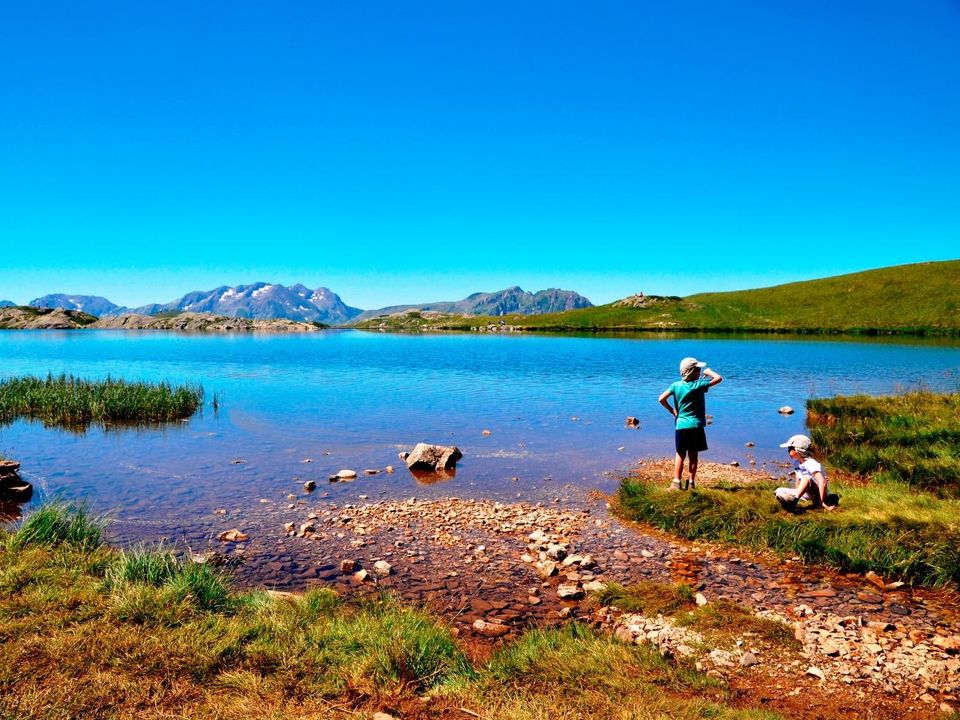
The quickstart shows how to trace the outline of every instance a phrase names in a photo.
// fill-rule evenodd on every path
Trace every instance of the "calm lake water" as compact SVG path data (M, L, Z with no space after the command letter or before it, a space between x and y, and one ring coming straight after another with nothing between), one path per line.
M365 493L371 498L454 495L537 500L569 495L579 489L613 490L620 472L641 458L672 455L672 419L657 405L657 395L676 378L678 361L689 354L705 360L726 379L708 394L710 461L766 464L771 471L785 458L777 443L804 429L804 401L813 395L880 393L922 385L935 389L956 389L960 383L960 345L954 341L874 341L700 337L579 337L374 334L356 331L335 331L306 335L186 335L177 333L104 331L50 332L0 332L0 376L70 372L80 376L197 382L222 397L223 407L165 427L134 430L91 428L83 435L22 421L0 428L0 453L22 461L24 477L36 485L35 503L49 496L81 498L114 517L114 533L122 539L159 537L199 538L214 508L254 509L266 498L273 502L313 479L332 502ZM454 478L431 485L420 484L396 456L419 441L458 445L465 453ZM353 484L327 484L327 476L347 467L361 473ZM362 470L390 465L398 467L394 475L363 476ZM641 419L639 431L623 426L628 414ZM786 418L776 412L784 404L799 410Z

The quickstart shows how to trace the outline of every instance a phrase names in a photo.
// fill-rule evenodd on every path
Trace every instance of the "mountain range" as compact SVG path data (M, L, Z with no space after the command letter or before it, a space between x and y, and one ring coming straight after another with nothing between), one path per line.
M438 302L415 305L401 305L366 311L357 316L356 321L413 310L442 312L447 314L497 316L510 314L533 315L593 307L589 300L575 292L551 288L534 293L526 292L517 286L491 293L475 293L460 301Z
M209 313L230 317L258 319L282 319L340 325L359 320L410 310L432 310L452 314L471 315L538 314L593 307L589 300L575 292L553 289L530 293L516 286L492 293L475 293L462 300L390 307L366 311L346 305L336 293L323 286L313 290L301 284L289 287L274 283L258 282L248 285L222 286L213 290L191 292L176 300L165 303L154 303L135 308L120 306L103 297L86 295L50 294L33 300L28 304L33 307L49 307L80 311L101 317L133 313L145 315L173 314L181 312Z

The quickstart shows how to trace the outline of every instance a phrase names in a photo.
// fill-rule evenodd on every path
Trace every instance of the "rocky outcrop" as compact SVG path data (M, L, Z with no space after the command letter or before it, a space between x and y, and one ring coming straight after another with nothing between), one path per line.
M96 321L96 317L80 311L46 308L37 308L26 306L0 308L0 329L76 329L89 326Z
M456 446L442 446L419 443L405 459L408 468L414 471L438 472L453 469L457 461L463 457L461 452Z
M317 325L284 319L262 320L224 317L206 313L186 312L170 317L129 314L102 318L88 326L92 329L157 330L175 330L191 332L255 332L294 333L315 332L319 330Z

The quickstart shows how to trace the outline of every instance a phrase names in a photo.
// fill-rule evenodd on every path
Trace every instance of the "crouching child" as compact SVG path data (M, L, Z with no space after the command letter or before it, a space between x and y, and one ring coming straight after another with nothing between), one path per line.
M782 487L775 490L775 497L785 509L794 509L804 499L809 499L814 507L832 510L836 504L836 495L828 495L828 482L826 474L820 462L813 457L811 449L812 441L807 435L797 434L779 446L787 449L790 456L796 464L792 472L795 478L795 487Z

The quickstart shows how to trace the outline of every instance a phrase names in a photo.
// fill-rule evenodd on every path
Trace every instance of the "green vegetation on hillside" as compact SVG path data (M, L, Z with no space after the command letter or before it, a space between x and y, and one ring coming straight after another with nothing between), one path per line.
M92 423L124 423L135 424L176 420L191 416L202 404L204 393L202 387L189 385L173 386L167 383L141 383L108 378L104 380L88 381L69 375L51 376L44 378L28 376L8 379L0 382L0 422L8 423L20 418L38 419L49 425L76 427Z
M637 296L606 305L552 314L493 317L444 316L432 320L430 329L465 331L501 322L531 331L613 331L815 333L950 335L960 334L960 260L898 266L759 289L729 292L700 293L686 297ZM386 330L417 330L416 325L404 326L404 318L388 319ZM382 318L364 322L358 327L377 328Z
M710 539L788 554L855 572L872 571L930 586L960 583L960 451L959 395L922 392L890 397L843 397L809 401L813 438L829 465L867 476L868 483L852 485L831 481L831 490L841 493L841 505L832 511L785 512L773 496L774 482L745 485L731 481L688 493L675 493L650 478L629 478L622 481L618 496L618 513L691 539Z
M0 534L0 717L273 718L367 716L380 709L403 718L483 717L492 720L513 720L594 718L774 720L773 713L730 708L724 684L695 671L690 664L668 662L650 648L623 644L575 622L559 629L533 630L495 651L490 661L473 662L444 623L424 610L404 606L386 596L348 601L323 588L300 595L231 591L226 577L210 565L180 560L165 548L116 551L98 542L102 526L88 516L79 523L63 505L52 508L42 522L28 518L19 531ZM40 527L86 527L86 532L37 532Z

